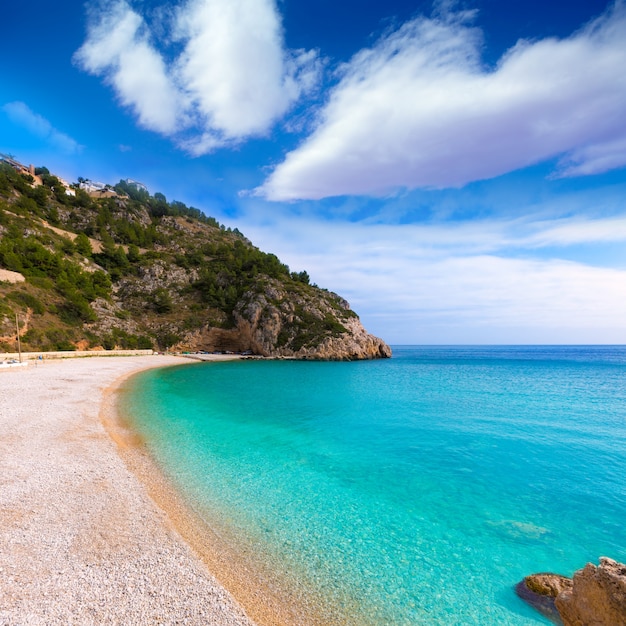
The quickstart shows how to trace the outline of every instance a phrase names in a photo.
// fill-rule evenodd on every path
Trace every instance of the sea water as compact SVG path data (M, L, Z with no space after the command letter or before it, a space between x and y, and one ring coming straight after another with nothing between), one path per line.
M501 347L395 347L392 360L357 362L246 361L198 364L148 371L138 376L125 406L156 460L198 512L226 525L243 545L252 546L284 579L295 578L304 592L327 599L326 610L356 625L524 625L549 623L515 596L514 585L527 574L549 570L567 575L602 555L626 562L626 347Z

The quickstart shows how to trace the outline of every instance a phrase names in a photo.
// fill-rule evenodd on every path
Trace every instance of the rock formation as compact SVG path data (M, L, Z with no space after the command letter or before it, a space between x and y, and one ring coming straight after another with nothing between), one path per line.
M516 592L520 597L553 622L565 626L626 626L626 565L601 556L599 568L590 563L575 573L572 579L557 574L545 573L535 574L528 576L516 586Z
M555 604L555 598L563 590L571 587L572 583L571 579L560 575L549 573L539 573L525 577L515 588L517 595L540 613L557 625L562 626L563 623Z
M626 565L605 557L601 557L599 566L588 563L585 567L574 574L572 587L561 592L556 599L556 605L565 626L626 626Z
M73 197L55 193L56 178L50 175L34 196L29 184L10 168L0 168L0 350L11 350L16 314L24 327L23 347L34 351L115 348L154 348L160 350L250 352L259 356L307 359L346 360L390 357L391 351L384 342L366 332L356 314L340 296L311 283L307 271L293 272L274 255L259 250L237 230L225 227L201 212L178 202L168 203L162 194L148 195L121 182L114 197L93 199L79 189Z
M391 357L391 349L381 340L367 333L347 302L332 292L311 292L305 289L287 291L278 281L272 281L262 293L248 293L235 309L237 332L241 343L254 353L264 356L276 356L323 360L346 360L386 358Z

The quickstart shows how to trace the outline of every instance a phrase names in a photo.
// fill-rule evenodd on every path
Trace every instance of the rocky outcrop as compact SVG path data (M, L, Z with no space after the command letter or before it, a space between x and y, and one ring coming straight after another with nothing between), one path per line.
M127 348L152 347L159 350L248 352L268 357L328 360L374 359L392 355L385 342L369 334L344 299L311 283L307 271L293 272L274 255L260 251L236 229L227 228L198 210L177 202L168 203L163 195L134 194L120 182L129 195L96 200L81 191L73 202L60 201L49 186L40 187L36 205L40 208L30 214L22 208L16 213L0 208L3 217L0 233L5 251L0 270L0 335L12 338L15 313L23 320L29 308L35 312L22 348L39 351L88 347ZM3 169L0 173L0 203L9 208L24 195L23 182ZM0 339L3 349L12 348L11 342Z
M563 623L555 603L556 597L562 592L572 587L572 580L564 576L551 573L538 573L526 577L516 586L515 590L518 596L525 601L536 610L555 624L562 625Z
M115 286L115 293L126 299L131 296L139 295L145 297L158 289L166 289L173 297L179 291L197 279L197 269L182 269L174 264L156 260L154 263L137 268L137 276L125 277L119 280Z
M555 598L562 592L572 588L572 579L561 575L550 573L540 573L525 577L524 581L528 589L538 594Z
M25 282L25 277L20 273L2 269L0 269L0 281L9 283L14 284Z
M585 567L574 574L572 587L561 592L556 599L556 605L565 626L626 626L626 565L605 557L601 557L599 566L588 563Z
M317 347L303 348L296 353L297 358L329 360L356 360L390 358L392 354L391 348L379 338L368 333L356 317L345 322L347 332L336 337L325 337Z
M203 328L194 330L187 333L183 340L172 347L172 350L183 352L189 351L228 352L241 353L251 350L250 342L243 337L237 329L225 329L208 326Z
M529 575L515 587L517 594L537 610L556 624L567 626L626 626L626 565L602 556L598 567L590 563L575 573L572 579L557 574L545 573Z
M385 342L367 332L347 302L336 294L312 286L291 284L287 288L283 283L264 277L255 289L246 293L236 306L233 315L235 325L231 328L208 325L186 332L184 338L171 349L182 351L193 351L250 352L256 356L318 360L359 360L385 358L391 357L391 350Z
M272 282L261 292L249 292L236 307L234 315L239 336L252 352L263 356L321 360L354 360L386 358L391 357L391 350L385 342L367 332L347 302L334 293L306 288L286 290L278 282Z

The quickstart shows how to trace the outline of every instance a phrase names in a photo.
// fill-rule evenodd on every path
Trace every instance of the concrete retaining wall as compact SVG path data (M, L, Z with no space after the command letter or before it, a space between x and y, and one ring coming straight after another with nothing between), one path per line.
M73 358L84 357L128 356L145 356L155 354L153 350L106 350L80 351L75 351L36 352L22 352L22 360L35 360L41 357L45 359ZM0 353L0 360L9 359L18 359L20 355L16 352L11 353Z

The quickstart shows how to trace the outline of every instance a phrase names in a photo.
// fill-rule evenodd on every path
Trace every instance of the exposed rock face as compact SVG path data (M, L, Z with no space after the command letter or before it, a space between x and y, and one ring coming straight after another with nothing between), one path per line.
M572 587L572 580L564 576L551 573L539 573L525 577L515 588L516 594L543 615L549 619L555 624L562 625L563 623L555 604L555 599L558 594Z
M307 290L286 292L278 283L272 283L261 293L248 293L235 309L235 317L240 343L244 344L257 355L291 357L303 359L330 360L350 360L387 358L391 357L391 348L380 339L369 334L363 327L355 313L351 311L348 303L334 293L326 292L322 298L318 294L314 297Z
M237 329L224 329L207 326L201 329L189 332L184 339L173 348L178 351L192 351L205 350L211 352L217 351L222 352L228 351L233 352L243 352L251 350L250 341L243 337Z
M144 299L157 289L166 289L174 298L180 289L186 287L197 278L197 270L185 270L173 264L169 264L162 261L156 261L151 265L139 268L137 276L123 278L116 283L114 291L121 297L125 299L136 297Z
M574 574L572 588L563 591L556 597L556 605L566 626L626 626L626 565L605 557L601 557L599 568L590 563Z
M367 332L347 302L336 294L316 288L292 285L287 289L279 281L263 278L261 283L255 290L247 292L236 306L233 315L235 323L234 328L223 328L209 325L202 328L186 332L183 340L176 344L173 349L183 351L195 351L199 350L243 352L248 351L260 356L318 360L359 360L385 358L391 357L391 350L387 344Z
M20 273L2 269L0 269L0 281L8 282L9 283L14 284L18 283L25 282L25 277Z
M317 347L303 348L295 354L300 358L305 358L329 360L352 360L367 359L390 358L392 354L391 348L382 340L368 333L357 318L347 320L344 324L348 332L338 337L328 337Z
M45 220L40 211L6 211L24 195L24 183L19 174L0 168L0 237L8 253L1 255L0 285L0 347L11 348L15 313L23 320L34 312L22 348L39 351L77 347L133 349L151 347L161 350L247 352L268 357L328 360L374 359L392 356L388 345L365 330L345 299L311 283L307 271L293 272L274 255L262 252L240 233L179 202L167 202L163 194L134 193L120 182L128 194L94 200L81 190L74 203L59 200L49 186L40 187L36 205L45 208ZM63 281L57 285L59 262L63 260Z
M549 573L540 573L528 576L524 580L526 586L532 591L541 595L556 598L562 592L572 588L572 579L561 575Z

